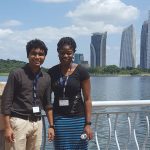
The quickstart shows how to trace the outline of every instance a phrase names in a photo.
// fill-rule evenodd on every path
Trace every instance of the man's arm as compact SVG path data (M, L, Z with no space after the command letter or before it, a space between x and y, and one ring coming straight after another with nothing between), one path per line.
M4 89L2 96L2 103L1 105L2 113L4 116L4 123L5 135L7 141L8 139L8 142L13 142L14 140L14 135L13 131L11 127L10 120L10 116L12 104L14 95L14 88L15 90L14 83L14 74L13 72L11 73L10 74L8 78L8 80Z
M11 114L11 110L14 96L15 85L15 81L14 72L13 72L9 74L8 80L5 87L3 92L2 95L2 101L1 106L2 114L6 115L10 115Z

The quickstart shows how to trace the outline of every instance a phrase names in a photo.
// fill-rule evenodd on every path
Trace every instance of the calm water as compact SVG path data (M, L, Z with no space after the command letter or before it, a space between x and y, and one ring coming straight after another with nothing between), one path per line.
M99 101L116 100L127 100L146 99L150 99L150 77L142 77L136 76L138 77L91 77L91 90L92 100L95 101ZM0 76L0 82L3 81L7 81L7 76Z
M150 99L150 77L142 77L136 76L138 77L91 77L91 90L92 100L95 101L99 101L118 100L141 100L145 99L146 100ZM101 132L99 134L100 139L103 139L100 141L100 145L102 145L101 149L105 149L104 148L107 142L108 134L108 124L106 117L103 117L100 121L99 127ZM140 128L140 130L138 130L138 139L139 143L142 143L144 138L143 137L145 134L146 126L146 122L142 114L138 116L137 125L137 129ZM118 131L120 134L120 140L125 141L126 141L127 137L126 136L126 139L121 138L128 132L128 126L126 118L126 116L120 118L120 126L118 127ZM113 141L112 139L111 144L109 149L111 150L115 150L117 149L114 139ZM132 150L136 149L134 145L136 144L133 140L128 148L128 149ZM95 150L96 148L95 144L94 142L90 142L90 150ZM51 149L53 149L52 143L47 142L46 149L46 150ZM0 76L0 81L6 81L7 77ZM121 129L121 124L125 124L124 125L125 128ZM108 111L104 108L103 110L99 110L104 112ZM150 146L148 146L146 150L150 150ZM148 108L137 108L140 109L150 109ZM120 108L116 109L119 110L119 109ZM150 139L149 142L150 144Z
M146 99L150 99L150 77L92 77L91 79L92 99L97 101L98 100L102 101L112 100L127 100Z
M6 82L8 77L6 76L0 76L0 82Z

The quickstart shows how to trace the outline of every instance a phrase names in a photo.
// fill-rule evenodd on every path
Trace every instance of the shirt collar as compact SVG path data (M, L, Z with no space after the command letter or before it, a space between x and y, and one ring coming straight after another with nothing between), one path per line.
M24 68L25 68L26 71L31 75L35 77L37 74L40 74L40 76L43 76L43 72L42 72L40 67L39 73L38 71L36 74L34 73L29 65L29 63L27 63Z

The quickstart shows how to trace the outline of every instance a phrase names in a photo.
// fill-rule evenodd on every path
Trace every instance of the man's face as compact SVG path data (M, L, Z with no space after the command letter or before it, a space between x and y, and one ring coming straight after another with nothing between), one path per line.
M32 49L30 52L28 57L30 66L32 66L34 68L39 68L42 63L43 65L43 63L45 59L45 54L44 50L43 50L39 48L35 48L37 49Z

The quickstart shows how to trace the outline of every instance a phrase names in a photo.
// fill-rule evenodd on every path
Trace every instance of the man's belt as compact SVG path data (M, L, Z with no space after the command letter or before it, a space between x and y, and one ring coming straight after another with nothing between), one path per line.
M11 116L11 117L15 117L20 118L25 120L29 120L31 122L36 122L40 120L41 120L41 116L31 115L21 115L16 113L12 113Z

